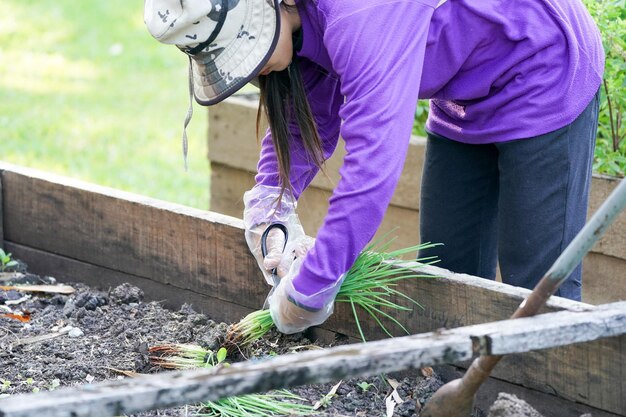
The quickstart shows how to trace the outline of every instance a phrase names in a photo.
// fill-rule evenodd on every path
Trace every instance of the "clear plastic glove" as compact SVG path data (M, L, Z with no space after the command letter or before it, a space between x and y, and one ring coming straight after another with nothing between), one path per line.
M281 279L279 284L270 296L268 300L270 313L274 323L279 331L286 334L291 334L300 332L310 327L321 324L327 320L334 311L334 301L343 281L344 275L339 279L317 293L308 296L300 293L293 287L293 279L297 276L304 258L297 258L292 264L288 274Z
M281 190L280 187L258 185L244 194L244 213L243 217L245 229L245 238L251 252L254 256L268 284L274 285L271 275L271 271L276 268L278 276L285 276L289 270L294 259L298 257L303 257L313 244L314 238L306 236L296 213L296 201L287 189L279 200ZM285 234L278 228L271 229L266 240L267 254L263 257L261 246L261 237L267 228L274 223L281 223L287 228L290 250L282 250L285 246Z

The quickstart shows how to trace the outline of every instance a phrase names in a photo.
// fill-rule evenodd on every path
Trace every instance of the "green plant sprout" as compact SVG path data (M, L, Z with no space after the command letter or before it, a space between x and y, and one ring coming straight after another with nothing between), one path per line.
M332 398L336 396L336 393L339 387L342 383L344 381L340 381L334 385L328 393L327 393L318 400L313 407L316 411L320 408L327 408L330 404L332 400Z
M57 378L55 378L49 383L47 387L49 391L53 391L54 390L60 386L60 380Z
M165 343L167 344L156 345L149 348L150 357L149 358L153 364L166 369L178 369L207 368L214 367L218 365L225 366L229 366L229 363L225 362L227 351L225 348L220 348L217 352L207 349L202 348L201 346L190 344L175 344Z
M327 394L323 396L322 396L318 402L318 408L326 408L331 404L332 400L332 398L336 395L334 394L331 395Z
M11 381L9 380L0 378L0 393L2 393L6 391L10 388L11 384Z
M202 412L195 413L196 416L217 417L254 417L291 416L306 416L316 414L312 406L302 403L306 400L286 390L279 390L264 394L249 394L226 398L216 401L201 402ZM149 358L152 364L168 369L211 368L217 366L230 366L226 361L227 351L223 346L217 352L190 344L164 344L149 347Z
M248 346L253 342L261 338L271 330L275 326L268 309L265 310L258 310L249 314L238 323L230 326L227 335L225 344L230 348L237 346L241 347Z
M357 385L363 392L367 392L374 384L368 383L367 381L363 381L357 384Z
M432 275L418 273L416 268L437 262L435 257L407 261L400 258L409 253L415 254L420 250L437 246L437 244L426 243L389 252L385 252L394 240L390 240L382 244L375 242L364 249L346 275L335 301L350 304L361 339L366 341L360 322L357 307L364 311L374 319L377 324L388 336L394 337L381 320L385 317L408 334L407 329L396 319L386 311L409 311L413 308L397 303L394 299L407 301L417 307L423 308L419 303L395 288L402 280L417 278L433 278ZM242 348L259 339L269 331L274 325L269 310L260 310L250 313L239 322L230 326L225 343L229 349L235 347Z
M218 401L209 401L201 404L206 411L194 414L197 416L216 417L252 417L275 416L305 416L317 414L313 407L309 405L285 401L287 400L304 402L306 400L286 390L280 390L266 394L251 394L233 397L229 397Z
M0 250L0 272L4 272L9 268L11 268L18 265L18 262L14 260L11 258L12 254L10 253L6 253L1 247Z

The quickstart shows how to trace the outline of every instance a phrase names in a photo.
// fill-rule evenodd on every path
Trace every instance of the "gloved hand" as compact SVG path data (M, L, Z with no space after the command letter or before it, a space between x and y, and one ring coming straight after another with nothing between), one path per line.
M243 216L246 241L251 252L254 256L268 283L274 285L270 271L276 268L278 276L284 276L289 270L294 259L299 257L303 258L314 242L313 238L306 236L296 213L296 201L287 189L280 197L280 187L273 187L258 184L244 194L244 201L245 207ZM271 229L266 240L267 255L263 257L261 249L261 237L264 232L273 223L281 223L287 228L290 250L282 251L285 244L284 233L278 228Z
M268 299L270 313L274 323L279 331L286 334L290 334L300 332L312 326L322 324L334 311L334 301L343 281L344 276L314 294L308 296L298 292L292 282L299 272L304 258L297 258L292 264L287 275L281 278L280 282Z

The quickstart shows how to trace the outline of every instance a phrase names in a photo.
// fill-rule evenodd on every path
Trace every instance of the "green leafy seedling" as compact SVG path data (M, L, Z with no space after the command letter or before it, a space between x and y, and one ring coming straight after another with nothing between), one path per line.
M222 366L227 367L231 365L227 362L225 362L225 361L227 354L227 349L223 347L222 347L217 351L216 356L217 364L221 364Z
M49 391L53 391L54 390L60 386L60 380L56 378L55 377L48 385L48 387L47 387Z
M410 255L413 260L418 251L439 245L427 243L387 252L394 239L385 242L385 235L381 240L368 245L360 254L346 275L335 300L336 301L350 304L360 337L365 343L366 339L360 323L359 311L364 312L372 318L388 336L393 337L392 333L387 328L382 319L387 319L407 334L410 332L394 317L393 311L411 311L413 307L423 308L420 304L396 288L402 280L418 278L432 278L434 276L417 271L419 267L437 262L436 257L429 257L408 261L401 258L405 255ZM263 337L274 325L269 309L265 309L252 312L229 328L225 344L229 348L237 347L240 349ZM405 300L409 306L398 303Z
M263 394L247 394L239 396L223 398L217 401L209 401L201 404L201 412L193 414L198 417L261 417L296 416L310 416L316 414L312 406L304 403L304 399L286 390L281 390ZM151 347L149 351L154 355L149 357L153 364L169 369L211 368L219 365L229 367L229 363L225 361L227 356L227 349L223 347L216 352L197 345L185 344L164 344Z
M11 385L11 381L9 380L0 378L0 393L7 391L10 387Z
M1 247L0 249L0 272L5 272L7 269L19 265L16 261L11 258L11 253L6 253Z
M316 408L326 408L331 404L332 400L332 399L336 394L332 393L334 394L327 394L321 397L317 404L315 404L319 406Z
M363 381L356 385L364 391L362 392L366 392L374 385L365 381Z

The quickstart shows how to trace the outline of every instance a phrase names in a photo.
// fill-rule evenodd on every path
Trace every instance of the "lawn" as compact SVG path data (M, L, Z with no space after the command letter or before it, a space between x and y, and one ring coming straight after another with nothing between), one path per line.
M186 57L173 47L164 46L151 38L143 23L143 3L120 0L97 2L81 7L74 1L5 0L0 18L0 160L204 209L209 207L209 163L207 159L207 110L195 104L195 115L189 128L189 169L184 169L181 142L182 127L188 104Z
M182 124L188 107L187 58L173 47L160 44L149 35L143 23L143 3L118 0L91 3L84 7L77 7L76 1L5 0L0 20L0 160L35 168L202 209L209 208L209 163L207 157L207 109L194 104L195 116L189 128L189 170L185 171L182 157L181 142ZM597 171L614 175L623 175L626 165L623 115L626 108L623 91L626 84L623 56L626 39L623 28L623 0L607 0L596 2L588 0L589 5L603 32L607 54L607 78L613 98L611 114L604 90L595 166ZM416 113L417 127L421 126L428 113L422 105Z

